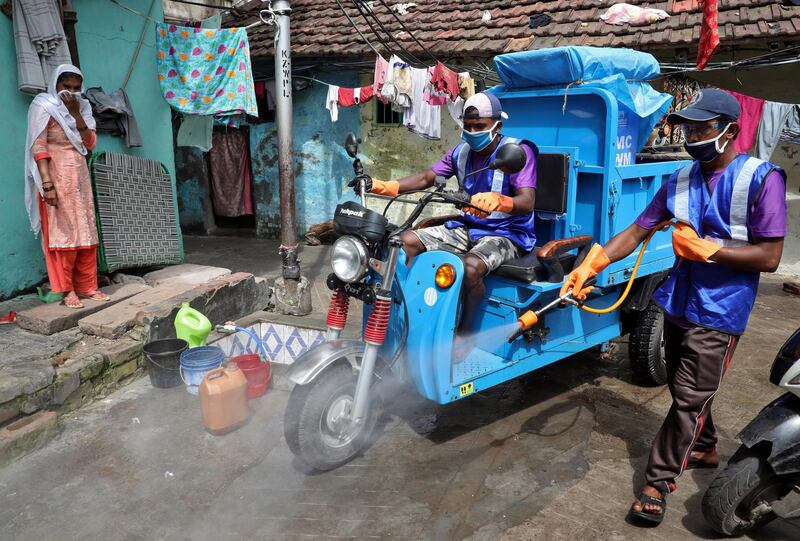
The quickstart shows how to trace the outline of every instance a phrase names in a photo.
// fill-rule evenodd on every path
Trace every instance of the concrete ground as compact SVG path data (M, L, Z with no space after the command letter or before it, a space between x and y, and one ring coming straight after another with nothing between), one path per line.
M355 538L523 540L534 539L715 539L698 510L703 491L715 474L710 471L691 471L681 479L678 492L670 497L666 521L658 529L643 530L625 523L626 512L642 482L642 472L651 440L669 406L666 388L641 388L632 383L623 343L614 355L602 359L593 351L565 360L528 376L445 407L422 401L410 389L400 389L381 419L379 438L359 459L331 473L309 475L291 454L282 438L282 420L288 392L277 387L251 403L252 415L248 424L227 436L215 437L202 430L198 400L180 389L154 390L145 377L104 400L62 418L62 434L45 448L22 459L0 472L0 518L4 538L19 540L57 538L91 540L177 539L206 540L249 538L274 540ZM733 454L736 434L779 390L767 383L769 367L780 344L797 328L800 298L782 293L780 277L763 281L753 318L714 405L723 458ZM228 260L203 261L194 250L217 239L188 240L188 262L216 264L265 275L276 269L276 244L252 239L213 248ZM800 538L800 525L776 521L759 532L753 539L784 540ZM304 267L326 272L325 263L308 257L325 250L304 250ZM253 262L253 252L264 251L264 261ZM250 253L242 252L242 243L252 242Z

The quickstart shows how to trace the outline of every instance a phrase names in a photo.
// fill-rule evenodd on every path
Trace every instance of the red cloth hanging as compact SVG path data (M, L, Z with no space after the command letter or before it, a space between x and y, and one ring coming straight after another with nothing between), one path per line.
M349 107L370 101L374 96L373 85L357 88L339 88L337 101L340 107Z
M449 69L440 62L438 62L433 69L431 80L431 84L435 90L446 93L450 98L451 101L455 101L459 95L458 74Z
M702 4L703 18L701 28L698 54L696 66L700 70L704 69L715 53L720 43L718 29L718 0L704 0Z

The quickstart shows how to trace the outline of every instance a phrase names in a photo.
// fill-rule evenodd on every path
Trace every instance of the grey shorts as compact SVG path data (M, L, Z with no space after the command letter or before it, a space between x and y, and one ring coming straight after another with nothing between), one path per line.
M460 227L449 229L442 225L412 231L419 239L427 251L442 250L457 254L473 254L482 260L487 266L488 272L492 272L508 261L520 257L520 249L510 240L504 237L496 236L489 236L481 238L474 242L471 241L466 227Z

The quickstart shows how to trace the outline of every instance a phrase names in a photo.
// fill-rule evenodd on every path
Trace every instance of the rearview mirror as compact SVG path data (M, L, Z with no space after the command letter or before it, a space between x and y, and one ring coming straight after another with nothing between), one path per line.
M358 150L358 145L360 142L356 137L354 133L351 132L347 134L344 146L347 153L351 158L356 158Z
M527 157L524 151L520 145L513 143L506 143L500 147L493 162L490 167L493 169L500 169L507 174L511 174L518 173L526 165Z

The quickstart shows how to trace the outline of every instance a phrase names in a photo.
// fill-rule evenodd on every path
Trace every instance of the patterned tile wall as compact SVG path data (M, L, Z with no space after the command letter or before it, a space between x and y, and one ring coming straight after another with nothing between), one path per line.
M266 322L261 322L247 328L259 336L269 356L271 362L286 364L291 364L311 347L316 345L324 340L325 333L322 331ZM255 339L242 331L225 337L213 343L222 349L226 357L260 352Z

